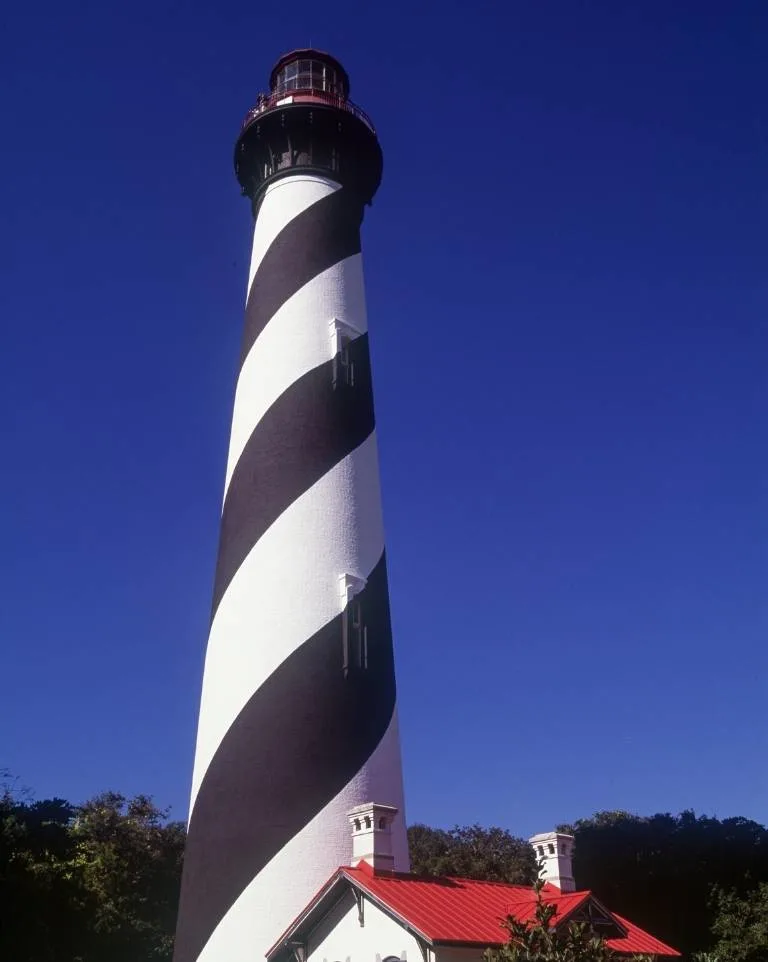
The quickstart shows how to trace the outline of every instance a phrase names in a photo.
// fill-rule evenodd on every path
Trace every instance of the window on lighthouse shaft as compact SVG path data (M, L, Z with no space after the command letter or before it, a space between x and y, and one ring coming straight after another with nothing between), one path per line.
M364 624L360 602L353 599L349 603L343 615L342 638L343 664L343 672L345 679L351 672L366 670L368 666L368 649L367 628Z
M335 389L338 385L354 386L355 372L351 352L352 338L343 332L339 332L338 337L338 351L334 358L333 383Z

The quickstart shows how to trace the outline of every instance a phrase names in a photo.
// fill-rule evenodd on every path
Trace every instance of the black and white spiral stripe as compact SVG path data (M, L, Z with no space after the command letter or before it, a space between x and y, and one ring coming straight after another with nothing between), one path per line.
M395 834L396 867L407 868L400 754L395 707L395 685L360 244L361 203L353 194L318 176L292 176L270 186L261 205L255 231L241 366L236 393L193 779L192 800L174 962L234 962L259 959L337 866L349 861L351 845L345 811L371 799L400 808ZM366 652L350 665L345 646L340 578L346 574L365 584L355 598L365 624ZM334 319L356 333L347 352L355 377L342 381L331 340Z

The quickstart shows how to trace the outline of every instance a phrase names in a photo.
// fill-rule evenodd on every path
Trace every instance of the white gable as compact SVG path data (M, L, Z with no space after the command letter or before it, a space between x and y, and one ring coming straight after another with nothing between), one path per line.
M362 907L363 926L360 922L357 902L352 891L347 890L340 901L319 923L310 934L307 949L307 962L383 962L394 957L405 962L424 962L417 940L397 922L390 918L368 899L363 896Z

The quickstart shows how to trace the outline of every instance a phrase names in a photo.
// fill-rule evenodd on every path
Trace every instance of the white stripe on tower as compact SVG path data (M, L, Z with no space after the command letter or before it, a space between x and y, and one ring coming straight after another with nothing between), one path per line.
M362 189L358 180L299 166L279 173L251 193L258 202L240 372L235 397L210 632L206 656L193 780L191 809L174 962L244 962L260 958L339 864L348 864L352 854L346 811L372 799L400 809L394 828L395 868L407 870L408 862L390 621L359 230L364 203L376 188ZM314 102L315 160L329 137L359 137L363 146L352 157L372 151L371 132L357 117L344 135L335 101L326 128ZM280 132L265 136L274 159ZM303 114L294 112L292 122L301 126Z

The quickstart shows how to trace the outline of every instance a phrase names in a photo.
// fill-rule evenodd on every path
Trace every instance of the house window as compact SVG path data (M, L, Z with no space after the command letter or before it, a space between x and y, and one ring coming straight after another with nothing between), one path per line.
M550 855L554 855L555 853L555 849L553 844L549 842L548 846L548 850Z

